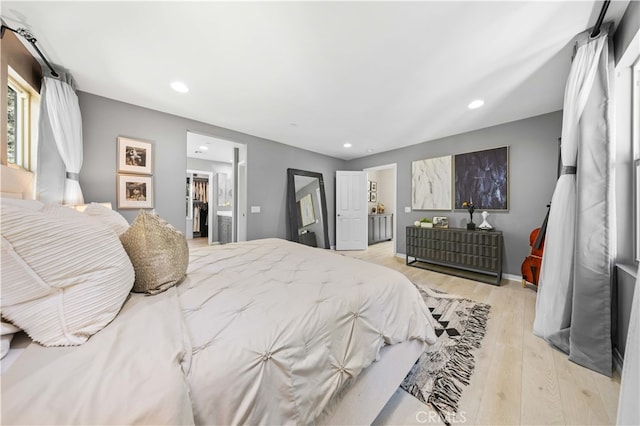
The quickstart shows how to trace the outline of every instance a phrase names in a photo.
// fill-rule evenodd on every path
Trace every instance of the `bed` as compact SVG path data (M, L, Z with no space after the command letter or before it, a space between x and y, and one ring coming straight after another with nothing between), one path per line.
M431 316L415 287L399 272L323 250L277 239L268 239L191 249L186 278L156 295L128 293L121 307L110 322L78 346L48 347L30 342L16 355L10 351L12 362L2 373L2 424L371 424L425 347L436 340Z

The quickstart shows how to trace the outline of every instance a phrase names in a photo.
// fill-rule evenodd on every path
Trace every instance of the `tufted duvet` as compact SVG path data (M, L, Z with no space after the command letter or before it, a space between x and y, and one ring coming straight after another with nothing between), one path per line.
M376 359L382 346L415 339L429 343L436 341L431 316L414 286L399 272L326 251L276 239L267 239L241 243L193 249L186 279L177 287L155 296L132 294L114 321L80 347L46 348L31 344L2 379L2 424L312 424L328 408L346 384Z
M383 345L416 339L433 343L435 339L430 314L418 292L405 276L393 270L319 249L276 239L267 239L193 251L187 280L178 287L179 298L191 342L192 356L186 375L190 387L196 423L219 424L307 424L313 422L342 387L374 361Z

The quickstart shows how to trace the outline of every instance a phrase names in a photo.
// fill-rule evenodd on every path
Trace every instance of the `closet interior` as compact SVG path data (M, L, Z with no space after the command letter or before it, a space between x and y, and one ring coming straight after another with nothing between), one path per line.
M209 233L209 199L210 195L209 188L209 177L206 175L199 175L196 173L188 173L186 178L187 180L187 217L191 219L192 229L191 229L193 238L208 237Z

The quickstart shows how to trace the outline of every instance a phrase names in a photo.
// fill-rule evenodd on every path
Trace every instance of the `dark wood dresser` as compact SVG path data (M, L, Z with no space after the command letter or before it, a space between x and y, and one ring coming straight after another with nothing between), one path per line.
M493 231L469 230L454 228L425 228L410 226L406 228L406 264L413 266L489 283L499 285L502 277L502 257L503 237L501 231Z

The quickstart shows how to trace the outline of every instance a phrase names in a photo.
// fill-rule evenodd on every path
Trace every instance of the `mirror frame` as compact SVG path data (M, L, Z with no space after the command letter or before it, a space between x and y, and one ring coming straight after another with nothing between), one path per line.
M289 233L289 240L300 243L297 222L295 180L295 176L302 176L316 178L319 180L321 203L322 203L321 210L323 222L324 242L324 247L320 248L330 249L328 226L327 207L323 176L322 173L312 172L303 170L288 168L287 171L287 214Z

